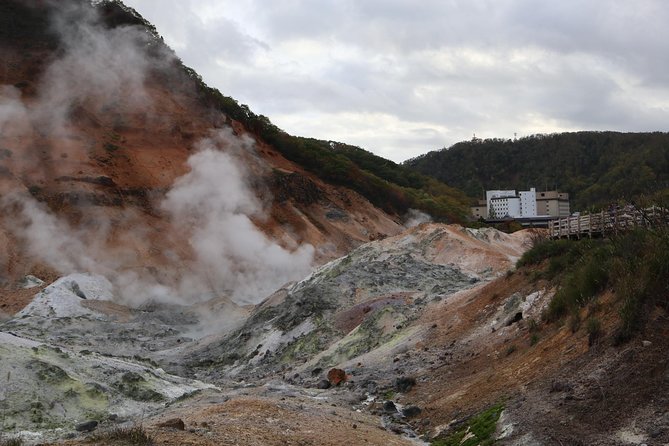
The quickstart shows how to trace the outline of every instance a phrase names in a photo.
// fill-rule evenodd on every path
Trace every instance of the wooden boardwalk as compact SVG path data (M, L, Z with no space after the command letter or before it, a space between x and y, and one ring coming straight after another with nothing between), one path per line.
M652 227L669 223L669 214L667 210L660 208L638 209L627 207L614 210L557 219L549 222L548 226L550 237L554 239L565 238L599 237L617 233L640 227Z

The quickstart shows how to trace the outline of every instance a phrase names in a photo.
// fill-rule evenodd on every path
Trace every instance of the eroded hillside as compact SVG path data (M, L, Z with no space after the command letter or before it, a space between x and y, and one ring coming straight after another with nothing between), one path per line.
M2 196L0 219L0 281L6 294L29 272L48 279L76 271L93 271L107 276L130 295L137 293L135 284L175 290L193 289L190 296L232 294L235 287L210 279L225 268L275 270L273 280L299 279L312 265L339 256L363 242L399 232L401 217L388 215L348 188L329 185L288 160L239 123L213 107L200 93L198 84L150 26L117 2L100 2L96 8L81 0L56 3L7 1L0 6L3 24L0 41L4 69L0 71L0 192ZM183 270L198 271L197 277L184 277ZM258 266L242 266L253 258L258 258ZM242 291L242 299L261 299ZM195 282L209 284L198 290Z

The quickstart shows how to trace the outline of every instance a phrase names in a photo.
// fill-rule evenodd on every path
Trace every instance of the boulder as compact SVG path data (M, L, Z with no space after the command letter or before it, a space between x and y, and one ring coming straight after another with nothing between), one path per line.
M337 386L347 381L347 376L345 371L341 369L335 368L331 368L327 375L327 378L331 385Z
M75 430L79 432L91 432L96 429L98 425L98 421L92 420L91 420L84 422L80 423L75 426Z
M175 429L176 430L181 430L181 431L185 430L185 425L184 421L180 418L172 418L158 424L157 425L158 427Z

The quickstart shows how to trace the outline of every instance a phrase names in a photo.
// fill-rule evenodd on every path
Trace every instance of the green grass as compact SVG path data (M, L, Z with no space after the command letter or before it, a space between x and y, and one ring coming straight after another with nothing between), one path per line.
M532 346L536 345L539 341L540 339L538 334L537 333L533 333L530 338L530 346Z
M494 444L495 440L492 438L497 426L497 422L504 408L503 404L500 403L491 407L477 415L471 418L461 427L444 438L438 439L431 443L434 446L488 446Z
M614 291L616 298L614 304L620 318L620 324L614 335L616 344L630 339L643 328L650 312L657 306L669 311L669 226L652 229L639 229L607 239L591 239L577 241L561 240L547 240L539 242L522 256L517 265L521 267L533 266L540 268L533 273L550 281L557 287L557 292L543 315L544 321L555 322L568 318L570 328L575 332L581 328L580 310L591 303L595 303L603 291L610 289ZM594 322L586 322L586 329L593 340L598 336L594 334Z

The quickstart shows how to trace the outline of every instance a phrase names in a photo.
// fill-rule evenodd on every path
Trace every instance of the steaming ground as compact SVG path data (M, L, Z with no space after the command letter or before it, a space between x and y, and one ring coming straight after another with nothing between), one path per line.
M324 401L338 401L347 395L315 389L321 373L312 371L336 366L359 369L363 361L368 372L357 371L358 378L377 381L379 389L369 394L370 402L378 397L392 353L415 345L426 333L417 320L438 302L500 274L521 254L526 240L522 234L510 236L491 230L473 230L434 224L415 227L400 236L362 246L348 256L329 263L297 283L282 288L255 306L241 306L223 298L192 306L158 301L134 307L119 305L113 284L102 275L77 273L64 276L37 293L29 305L0 326L2 361L0 365L0 376L9 376L0 404L11 432L28 431L35 441L60 438L85 421L96 420L108 427L140 417L159 419L183 406L206 410L207 404L224 404L229 399L250 398L261 412L264 403L289 396L303 401L302 405L286 406L286 417L303 406L314 407ZM416 435L410 426L391 417L382 422L410 436ZM369 430L371 419L368 414L352 417L364 432ZM201 183L187 177L176 188ZM387 441L405 444L389 431ZM364 398L343 404L359 408ZM354 412L343 411L337 417L351 417ZM230 202L227 213L239 205ZM38 405L32 400L36 388Z
M592 444L597 446L666 443L669 433L666 412L669 384L666 371L668 321L659 311L645 337L621 346L590 344L587 329L538 322L555 292L550 283L534 279L531 271L510 271L533 235L525 231L509 235L490 229L475 230L436 224L422 224L394 237L365 244L348 255L320 267L299 282L286 285L255 306L240 306L224 298L193 305L154 302L132 307L118 304L110 281L96 274L70 274L43 288L22 311L0 324L0 406L5 431L29 440L28 445L69 438L63 445L91 444L91 437L74 430L98 421L95 433L140 421L161 445L339 444L417 444L456 431L494 404L505 406L493 437L502 445ZM618 319L599 307L603 332L612 335ZM338 387L329 372L332 368L344 371L332 374L346 379ZM112 446L114 440L95 442Z
M190 172L176 181L164 200L162 205L176 224L191 234L189 240L196 257L194 277L186 278L190 283L194 280L204 282L206 278L215 293L229 295L235 302L257 303L275 289L277 285L301 278L309 272L313 261L314 249L311 245L306 244L289 251L270 239L256 227L251 219L252 216L263 218L261 204L248 186L248 174L230 152L253 150L253 142L247 138L237 138L229 131L220 131L215 136L200 143L198 152L189 158ZM229 148L225 153L221 151L220 146Z
M280 284L300 278L310 271L315 249L307 243L284 247L260 231L253 222L265 219L265 210L250 186L254 180L244 166L248 160L256 158L254 141L250 137L235 136L230 128L211 130L210 136L192 144L196 150L187 161L189 171L170 185L164 198L157 198L156 207L163 210L166 221L178 228L178 235L187 241L188 250L180 253L171 249L153 254L164 260L161 267L169 273L159 276L136 266L141 263L141 256L130 243L127 247L111 246L112 233L118 225L131 228L122 238L141 239L152 230L133 210L123 209L113 217L97 211L86 225L73 225L25 192L5 193L0 202L3 213L19 217L4 223L26 248L29 255L60 273L90 272L103 275L114 284L119 301L136 305L153 300L165 302L197 302L225 295L237 302L256 303ZM127 26L112 28L102 26L91 8L69 2L55 10L51 30L59 35L62 43L62 55L44 69L34 98L24 100L21 91L12 86L3 86L0 107L0 127L5 135L20 137L34 128L47 139L82 139L71 119L83 106L102 115L122 103L126 114L142 113L150 120L162 120L144 85L149 73L173 62L175 56L156 43L156 37L139 27ZM12 168L21 174L54 178L63 175L57 162L44 162L40 155L11 158ZM87 202L79 202L77 206L91 212ZM65 142L66 156L75 157L68 149L74 149ZM122 127L124 118L119 115L115 127ZM153 52L147 59L147 46Z
M252 151L254 145L248 140L234 137L230 131L221 131L198 144L198 151L188 159L190 172L177 180L167 193L161 205L166 217L180 232L192 250L186 257L175 252L163 253L169 260L166 268L180 271L172 281L160 283L134 270L128 271L124 259L135 260L132 253L114 253L113 257L104 242L113 222L102 220L93 228L73 228L27 194L10 195L0 201L5 210L18 209L19 218L11 227L13 234L22 240L30 253L62 274L84 271L104 275L113 283L122 302L137 304L154 300L166 302L197 302L224 295L239 303L257 303L280 284L299 279L309 272L313 262L314 248L307 244L288 250L269 238L254 225L252 218L263 219L263 208L248 185L247 174L242 166L229 152ZM139 234L150 229L135 226L132 232Z

